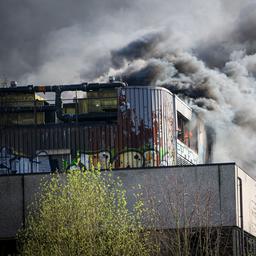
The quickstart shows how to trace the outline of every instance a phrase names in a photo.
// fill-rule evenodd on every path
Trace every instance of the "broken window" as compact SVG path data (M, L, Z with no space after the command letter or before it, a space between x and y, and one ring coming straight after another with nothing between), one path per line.
M178 112L178 139L183 143L196 152L198 151L198 146L197 139L198 141L197 134L197 126L192 127L190 121Z

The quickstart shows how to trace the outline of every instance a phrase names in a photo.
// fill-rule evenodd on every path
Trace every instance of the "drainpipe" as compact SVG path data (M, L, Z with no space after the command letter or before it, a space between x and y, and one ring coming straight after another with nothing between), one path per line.
M238 193L240 204L240 210L239 215L241 216L239 216L241 224L242 236L241 247L242 245L242 255L245 255L245 251L244 244L245 246L244 239L244 224L243 220L244 222L243 215L243 197L242 190L243 192L242 187L242 179L239 177L237 178L238 182L238 191L239 195Z

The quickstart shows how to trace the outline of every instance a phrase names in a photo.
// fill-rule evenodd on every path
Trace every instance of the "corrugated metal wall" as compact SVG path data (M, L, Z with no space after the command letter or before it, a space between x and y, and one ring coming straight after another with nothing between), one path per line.
M111 165L114 168L119 168L151 166L154 167L172 165L176 164L176 149L174 135L175 129L173 103L173 95L165 89L142 87L128 87L124 88L120 88L118 94L118 115L117 120L111 120L111 123L96 121L94 123L80 122L37 125L11 126L0 126L0 173L18 173L39 172L61 170L65 167L72 165L72 161L79 153L81 161L81 164L88 168L91 164L95 165L99 162L103 168L107 168Z

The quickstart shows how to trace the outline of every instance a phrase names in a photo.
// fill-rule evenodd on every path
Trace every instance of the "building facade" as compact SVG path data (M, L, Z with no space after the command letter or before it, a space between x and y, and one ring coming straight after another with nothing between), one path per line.
M172 241L177 238L177 229L181 232L181 243L185 228L187 234L185 238L191 243L191 250L201 244L197 241L201 237L209 238L207 246L213 246L215 255L231 256L247 256L256 255L256 210L255 206L256 198L256 181L234 163L198 165L147 168L134 168L114 170L112 174L114 178L119 177L127 194L127 206L131 210L135 201L134 193L142 193L146 209L154 209L155 217L153 223L147 217L143 221L147 228L161 231L159 233L163 248L163 255L171 255L167 251L173 249ZM8 255L2 252L14 253L16 235L18 230L25 221L28 211L28 207L33 201L40 188L41 181L50 177L47 173L36 173L34 174L2 175L0 179L0 255ZM142 185L139 191L137 184ZM64 179L66 174L61 174Z
M126 86L121 82L105 84L86 84L63 86L28 87L5 88L0 89L0 110L2 117L0 124L0 174L17 173L46 172L64 169L72 165L72 160L79 155L82 165L88 168L92 165L100 164L102 168L133 168L167 166L204 163L207 161L207 145L205 129L203 123L193 115L192 110L176 96L166 89L159 87ZM47 99L49 93L55 94L52 100ZM63 98L64 93L70 93L71 98Z

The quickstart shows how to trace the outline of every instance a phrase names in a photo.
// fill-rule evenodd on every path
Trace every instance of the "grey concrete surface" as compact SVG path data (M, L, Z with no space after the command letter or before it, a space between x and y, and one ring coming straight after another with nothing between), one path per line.
M14 177L8 176L10 177L1 177L0 180L0 238L7 238L15 236L17 231L21 226L23 222L23 189L22 182L23 176L12 176Z
M123 182L124 187L127 191L128 205L130 209L135 201L134 193L142 192L145 203L149 210L150 215L153 208L155 212L154 218L156 221L155 225L159 228L165 228L191 226L202 226L206 225L213 226L236 226L237 222L236 205L235 164L221 164L192 166L166 167L161 168L139 169L113 170L113 177L119 176ZM33 201L35 193L39 191L40 182L43 177L49 178L48 174L29 174L31 175L9 176L0 176L0 239L15 237L17 230L21 227L26 214L28 205ZM152 225L147 217L144 222L148 225ZM137 189L139 185L142 189Z

